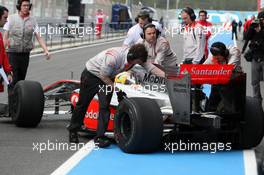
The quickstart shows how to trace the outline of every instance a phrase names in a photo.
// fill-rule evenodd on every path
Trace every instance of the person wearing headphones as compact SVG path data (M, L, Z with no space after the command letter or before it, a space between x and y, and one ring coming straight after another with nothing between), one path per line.
M196 16L193 9L189 7L185 7L181 12L181 16L183 21L184 26L183 29L183 39L184 37L183 46L183 51L184 49L183 58L183 63L188 64L199 64L203 63L204 59L204 55L206 40L202 25L195 21L196 17Z
M193 9L189 7L186 7L182 9L181 14L183 25L183 29L181 30L183 33L183 59L182 63L185 64L201 64L204 62L205 58L204 54L206 41L205 33L203 30L203 26L197 22L195 21L196 17L196 16ZM197 112L201 111L200 104L200 97L199 93L200 85L194 85L195 89L196 89L192 96L192 111Z
M8 91L9 111L13 111L13 99L12 101L13 93L13 89L18 81L25 79L29 63L30 53L34 47L33 38L34 35L38 41L40 45L43 49L48 61L50 58L50 54L44 42L40 36L39 31L38 25L35 18L30 15L30 12L32 5L29 0L17 0L17 6L18 13L8 16L7 22L4 26L4 43L8 50L7 49L10 64L11 64L13 71L13 79L12 83L8 86Z
M159 31L160 31L162 36L164 36L165 35L163 30L158 22L154 21L152 21L152 19L149 14L146 10L141 10L143 11L140 11L135 20L137 24L133 26L128 30L127 35L123 43L123 46L127 47L131 47L134 44L141 38L140 35L143 31L143 26L150 23L154 24Z
M97 55L90 59L86 63L86 67L82 73L81 77L80 92L79 100L76 105L71 118L70 125L68 126L69 134L69 141L73 143L78 143L79 141L77 132L79 131L84 119L87 108L95 95L98 94L100 108L98 121L97 134L94 139L95 143L98 147L102 148L106 147L110 145L110 140L104 135L108 125L110 114L109 108L111 99L112 97L113 91L117 92L117 96L121 100L124 93L114 86L114 80L115 76L121 72L126 71L130 69L136 64L142 65L146 62L148 54L146 49L143 44L135 44L130 48L120 47L116 47L105 50L101 52ZM146 70L159 76L165 77L164 72L157 68L153 64L148 67L144 66Z
M241 64L241 53L239 49L237 47L233 46L226 48L225 44L221 42L216 42L212 44L210 48L210 53L211 53L208 58L204 63L205 64L234 64L237 70L240 66Z
M39 31L38 25L35 18L30 15L30 12L32 5L29 0L17 0L17 7L18 13L9 16L7 22L4 27L5 32L4 33L4 42L8 49L8 53L10 64L12 65L14 77L13 75L13 81L12 85L14 86L18 81L25 79L29 62L30 52L34 47L33 38L34 35L43 49L47 59L50 59L50 55L46 46L44 42L40 36Z
M164 67L175 67L177 64L177 60L176 53L170 48L170 44L169 43L164 37L160 36L159 32L156 28L154 24L150 23L145 25L144 24L143 31L141 37L138 41L138 43L140 43L144 44L148 52L148 62L158 64Z

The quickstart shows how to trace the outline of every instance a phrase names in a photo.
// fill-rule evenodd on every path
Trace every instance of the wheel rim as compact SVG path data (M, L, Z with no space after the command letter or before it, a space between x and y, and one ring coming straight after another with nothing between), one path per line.
M130 128L132 128L131 124L131 120L128 114L126 113L125 112L122 116L121 118L120 116L120 124L121 128L120 126L122 136L126 139L124 140L128 140L131 136L131 133L132 129Z
M13 111L14 109L14 114L18 113L17 112L18 106L18 94L16 91L14 94L13 109L14 107Z

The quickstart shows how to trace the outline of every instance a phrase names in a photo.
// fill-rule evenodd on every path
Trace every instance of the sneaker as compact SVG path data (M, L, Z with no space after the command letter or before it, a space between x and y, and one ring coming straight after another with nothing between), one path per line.
M70 131L69 134L69 142L72 143L79 143L78 133L76 132Z
M111 141L109 140L110 139L104 136L100 137L96 137L94 140L95 145L99 147L99 148L103 148L108 147L111 145Z

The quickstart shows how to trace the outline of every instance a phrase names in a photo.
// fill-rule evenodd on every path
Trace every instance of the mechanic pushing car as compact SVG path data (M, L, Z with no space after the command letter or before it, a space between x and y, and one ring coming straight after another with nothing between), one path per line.
M234 46L229 46L231 47L226 48L225 44L221 42L216 42L212 44L210 48L210 53L211 53L208 58L203 64L232 64L239 68L240 67L241 59L241 53L238 47Z
M165 77L165 75L163 71L151 64L145 63L147 59L147 52L145 46L142 44L134 44L130 49L123 47L117 47L108 49L100 53L86 62L86 67L82 73L81 78L79 101L77 102L76 107L73 112L70 124L68 128L69 132L69 141L74 143L78 143L79 141L77 132L80 128L83 123L83 118L84 120L86 110L94 96L98 93L99 103L99 113L97 134L94 140L96 145L102 148L110 145L109 139L104 135L109 121L110 113L109 109L110 103L112 96L113 91L116 91L120 101L123 97L124 93L116 88L113 81L116 75L121 72L126 71L133 67L135 64L139 64L143 66L146 70L158 76Z
M137 24L136 24L130 28L125 39L123 43L123 46L130 47L136 43L140 38L140 34L141 34L143 30L143 26L147 24L151 23L155 25L157 30L159 30L162 36L165 36L164 32L159 23L155 21L153 21L149 14L150 13L145 10L141 10L143 11L140 11L135 20Z
M210 48L210 54L208 58L204 63L205 64L212 64L216 65L223 64L234 65L234 71L238 72L242 72L242 69L240 65L241 61L241 54L240 50L236 47L235 46L231 46L228 48L226 48L225 44L221 42L214 42ZM235 89L232 87L222 85L218 84L220 85L212 85L211 89L211 93L209 97L207 108L208 111L227 112L234 111L233 107L230 103L230 96L234 95L229 93L231 92L230 88L231 89Z
M141 39L138 40L138 43L140 43L144 44L148 52L148 60L150 60L150 62L158 64L163 66L164 67L176 67L177 63L177 59L176 54L170 47L169 42L164 37L160 36L160 32L156 29L155 25L151 23L144 25L143 29L143 33L141 35Z

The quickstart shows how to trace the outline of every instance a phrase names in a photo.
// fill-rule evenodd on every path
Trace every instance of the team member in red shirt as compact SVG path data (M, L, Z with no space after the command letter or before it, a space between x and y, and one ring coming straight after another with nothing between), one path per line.
M9 61L7 55L5 51L3 40L1 32L0 33L0 67L3 68L4 71L7 75L7 77L10 83L12 80L12 76L11 67L9 63ZM3 27L7 20L8 14L8 9L2 6L0 6L0 27ZM0 111L0 115L3 116L7 116L8 114L8 108L6 104L1 104ZM2 83L3 81L3 79L0 75L0 92L2 92L4 91L4 87Z
M211 35L211 31L212 23L207 21L208 17L207 14L208 14L206 10L203 10L199 11L199 18L198 23L204 27L206 32L206 38L205 51L204 56L205 54L205 59L209 58L208 57L208 41Z
M97 31L96 34L96 38L99 39L101 38L102 29L105 16L104 15L102 9L98 9L97 11L96 18L96 27Z
M255 19L255 18L254 14L251 18L251 19L248 20L244 23L243 28L244 28L243 33L243 38L245 41L245 35L249 28L251 24Z
M0 67L4 69L5 73L6 73L9 81L10 83L12 80L12 70L5 50L3 40L1 32L0 34ZM2 6L0 6L0 27L3 27L4 25L7 21L8 13L8 9ZM4 87L1 80L0 85L0 92L3 92L4 88Z

